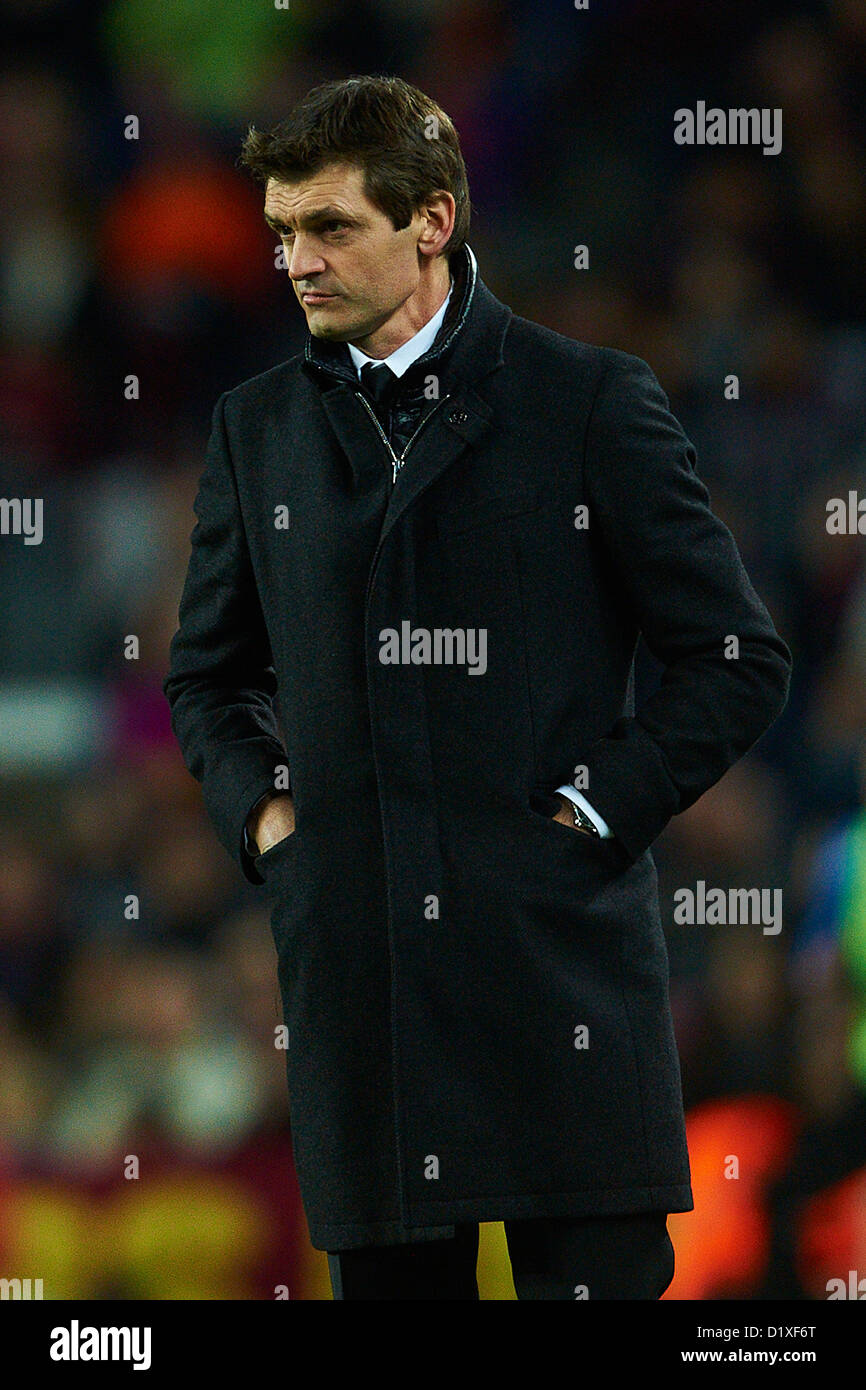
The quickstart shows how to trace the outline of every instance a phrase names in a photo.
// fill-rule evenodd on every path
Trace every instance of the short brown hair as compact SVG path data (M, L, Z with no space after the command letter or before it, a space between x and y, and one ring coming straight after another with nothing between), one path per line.
M365 195L392 220L395 230L403 230L429 195L441 189L451 193L456 203L454 229L441 254L452 257L464 244L468 235L471 209L467 176L456 129L447 114L423 92L398 77L374 75L328 81L312 89L287 118L268 133L249 127L238 162L264 185L270 178L290 182L312 174L331 162L346 161L363 169Z

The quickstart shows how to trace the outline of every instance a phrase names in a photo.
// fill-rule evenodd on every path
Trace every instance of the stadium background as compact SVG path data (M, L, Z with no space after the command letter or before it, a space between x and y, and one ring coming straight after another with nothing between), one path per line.
M656 841L697 1208L671 1220L678 1270L667 1297L826 1297L827 1279L866 1273L866 683L866 573L863 536L827 534L827 499L866 487L866 2L596 0L582 13L568 0L292 0L288 9L234 0L0 0L7 55L0 66L0 493L45 499L43 544L0 537L0 1275L44 1279L45 1298L269 1298L328 1299L325 1257L309 1247L293 1172L273 953L265 895L245 883L217 844L171 735L161 688L185 565L210 413L218 393L300 349L305 325L261 215L261 193L234 165L247 123L274 124L316 82L357 72L395 72L430 92L454 118L461 136L475 210L470 238L487 285L516 311L579 339L631 350L650 361L698 450L699 469L796 661L789 709L755 750ZM672 112L697 103L783 108L783 150L677 147ZM700 878L709 885L783 887L784 928L675 926L672 892ZM485 1299L513 1297L500 1226L482 1228L481 1287ZM723 398L726 374L740 376L740 400ZM577 243L590 247L589 271L572 266ZM140 398L125 398L127 375L139 377ZM128 635L139 637L139 659L124 657ZM139 895L140 917L127 917L127 894Z

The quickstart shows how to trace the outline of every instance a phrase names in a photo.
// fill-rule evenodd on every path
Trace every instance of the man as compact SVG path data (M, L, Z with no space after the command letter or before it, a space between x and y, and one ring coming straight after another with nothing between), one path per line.
M288 1040L287 1071L296 1166L313 1246L328 1251L335 1298L476 1298L477 1223L504 1220L518 1299L659 1298L674 1273L666 1214L693 1206L652 841L758 739L786 703L791 659L694 470L695 454L649 367L637 357L576 342L515 315L483 285L467 236L471 203L458 138L444 111L399 78L361 77L317 87L273 133L248 132L242 162L265 186L265 217L278 236L310 332L304 352L226 393L217 401L166 689L177 737L221 839L250 881L268 886ZM636 713L631 682L639 634L665 668L661 685Z

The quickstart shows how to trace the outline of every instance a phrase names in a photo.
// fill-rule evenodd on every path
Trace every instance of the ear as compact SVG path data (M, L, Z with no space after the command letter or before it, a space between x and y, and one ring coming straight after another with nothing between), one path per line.
M456 211L456 205L453 195L446 190L439 190L426 199L418 211L424 219L418 242L418 249L421 254L434 257L442 251L452 235Z

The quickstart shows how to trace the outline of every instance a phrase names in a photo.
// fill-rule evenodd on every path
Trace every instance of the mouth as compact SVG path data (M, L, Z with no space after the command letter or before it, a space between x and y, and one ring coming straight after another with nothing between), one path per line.
M307 292L301 295L303 303L314 305L324 303L338 296L335 295L317 292Z

